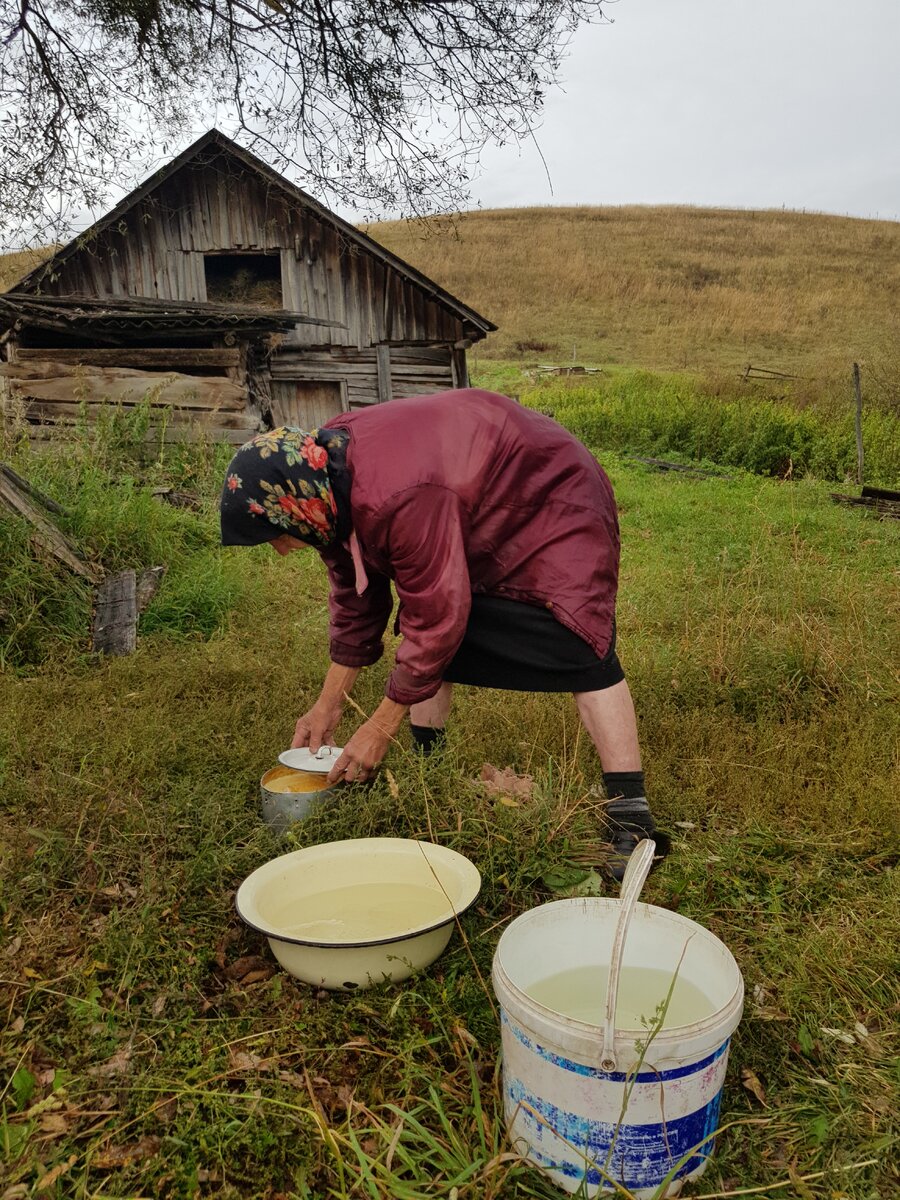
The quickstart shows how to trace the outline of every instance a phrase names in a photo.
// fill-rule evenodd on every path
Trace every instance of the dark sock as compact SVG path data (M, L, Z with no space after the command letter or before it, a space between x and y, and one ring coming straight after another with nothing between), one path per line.
M446 738L444 728L424 727L410 723L414 747L427 757L444 746Z
M603 772L603 781L607 796L610 801L620 798L628 799L645 797L645 783L643 770L623 772Z
M641 770L629 772L612 772L604 773L603 777L608 799L606 810L608 820L614 825L622 826L651 833L655 830L655 823L645 796L644 774Z

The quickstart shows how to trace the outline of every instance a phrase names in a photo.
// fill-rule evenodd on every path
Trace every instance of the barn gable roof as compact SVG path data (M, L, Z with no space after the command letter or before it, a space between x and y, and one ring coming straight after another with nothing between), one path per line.
M395 270L482 335L497 329L495 325L423 274L330 210L259 158L216 129L210 129L170 162L153 173L105 215L55 253L51 258L32 270L9 290L14 292L37 291L43 278L56 267L81 251L90 240L112 225L174 175L211 148L237 160L245 167L282 192L289 203L305 207L321 221L330 225L350 242Z

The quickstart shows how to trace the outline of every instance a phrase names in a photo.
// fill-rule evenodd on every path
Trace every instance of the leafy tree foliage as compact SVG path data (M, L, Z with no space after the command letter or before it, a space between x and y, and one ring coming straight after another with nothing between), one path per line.
M106 203L111 182L127 184L214 122L285 169L293 165L303 185L332 203L345 203L372 215L390 210L421 216L461 205L479 153L487 142L517 139L530 135L572 33L580 22L603 19L602 0L0 0L0 127L3 149L0 161L0 237L13 244L28 230L32 238L57 236L77 217Z

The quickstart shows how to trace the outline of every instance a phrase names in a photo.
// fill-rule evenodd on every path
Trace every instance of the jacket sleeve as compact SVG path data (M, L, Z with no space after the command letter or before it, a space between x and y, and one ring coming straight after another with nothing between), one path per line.
M368 571L368 585L362 595L357 595L355 571L351 555L343 546L335 546L320 554L328 570L330 587L329 602L330 657L332 662L345 666L358 667L369 666L383 655L383 636L393 605L389 578L373 570Z
M436 485L421 485L404 492L384 518L388 531L388 555L400 604L399 622L402 639L384 692L390 699L408 706L436 694L445 669L463 640L471 608L471 590L465 547L467 521L456 493Z

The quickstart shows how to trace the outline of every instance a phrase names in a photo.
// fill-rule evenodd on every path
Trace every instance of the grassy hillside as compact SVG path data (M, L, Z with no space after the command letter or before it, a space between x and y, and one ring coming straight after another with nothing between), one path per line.
M24 250L16 252L0 255L0 291L8 289L14 285L19 279L47 256L47 252L40 250Z
M480 357L549 361L571 361L574 343L579 361L673 369L731 368L749 362L790 371L821 374L856 359L875 360L900 339L900 223L776 211L738 211L665 207L576 208L473 212L462 217L442 236L424 236L421 227L400 222L370 227L373 236L498 324L500 330L472 353L476 363Z
M500 329L472 353L476 370L479 360L569 361L574 350L582 362L632 365L660 369L735 368L749 362L803 374L843 373L854 358L881 367L890 348L900 342L900 223L789 212L633 206L601 208L534 208L473 212L438 231L400 222L369 226L372 236L494 321ZM38 260L31 251L0 257L0 288L8 287Z

